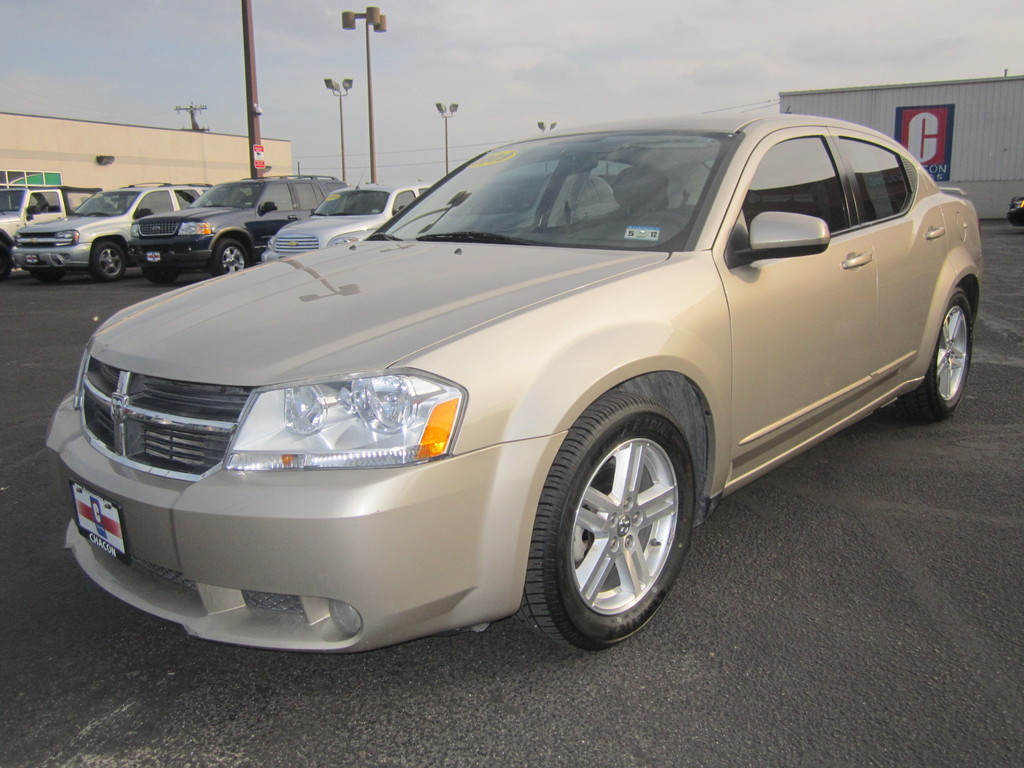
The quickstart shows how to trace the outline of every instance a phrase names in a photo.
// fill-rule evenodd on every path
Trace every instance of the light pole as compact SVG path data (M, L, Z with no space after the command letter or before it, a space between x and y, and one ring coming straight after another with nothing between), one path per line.
M449 171L449 156L448 133L448 120L457 112L459 104L453 102L450 106L440 103L436 103L436 108L444 120L445 161L445 174L447 175Z
M336 80L329 78L324 78L325 87L338 97L339 109L340 145L341 167L341 178L344 182L347 176L345 157L344 130L343 105L343 98L353 86L353 79L343 79L340 86Z
M356 29L356 20L361 19L365 20L365 28L367 75L369 145L371 183L377 184L375 149L374 115L373 110L372 79L369 30L371 26L375 32L387 32L386 16L381 13L379 7L366 7L365 13L359 13L348 11L342 12L342 27L347 30Z

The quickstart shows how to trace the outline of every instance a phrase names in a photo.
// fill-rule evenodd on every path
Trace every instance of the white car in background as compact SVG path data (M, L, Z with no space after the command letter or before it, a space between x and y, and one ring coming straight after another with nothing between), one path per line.
M271 240L262 261L272 261L288 256L365 239L394 215L403 210L417 197L427 190L427 186L392 187L367 185L338 190L326 197L309 218L286 225Z

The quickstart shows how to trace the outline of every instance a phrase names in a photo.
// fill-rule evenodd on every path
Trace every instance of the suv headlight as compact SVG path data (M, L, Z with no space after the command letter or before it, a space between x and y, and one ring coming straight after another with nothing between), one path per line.
M141 238L141 231L140 226L138 222L132 222L130 229L130 236L134 239Z
M80 239L80 233L76 230L64 230L56 233L55 237L56 245L61 246L73 245L78 243Z
M451 450L466 396L462 389L451 383L417 373L384 372L378 375L293 385L257 392L242 420L228 453L227 470L280 470L391 467L417 463L446 456Z
M199 221L184 221L179 224L178 235L213 235L213 229L210 223Z
M350 232L335 236L334 238L330 239L325 247L329 247L359 241L365 238L370 232L370 230L362 230L364 231Z

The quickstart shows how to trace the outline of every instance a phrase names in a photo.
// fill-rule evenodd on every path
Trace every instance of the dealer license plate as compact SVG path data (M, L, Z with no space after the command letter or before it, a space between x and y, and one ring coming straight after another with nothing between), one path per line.
M158 262L161 260L161 256L160 252L152 251L148 251L146 254L146 258L148 262Z
M130 562L123 524L121 505L98 494L80 483L71 480L71 488L75 511L75 520L80 533L94 545L107 554L125 562Z
M36 254L25 254L25 264L39 264L39 256Z

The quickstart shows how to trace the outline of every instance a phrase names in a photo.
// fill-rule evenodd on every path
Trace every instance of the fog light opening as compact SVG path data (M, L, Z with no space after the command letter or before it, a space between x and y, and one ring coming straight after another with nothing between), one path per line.
M335 624L344 635L348 639L354 638L362 630L363 622L359 613L355 608L348 604L341 601L332 600L330 603L330 614Z

